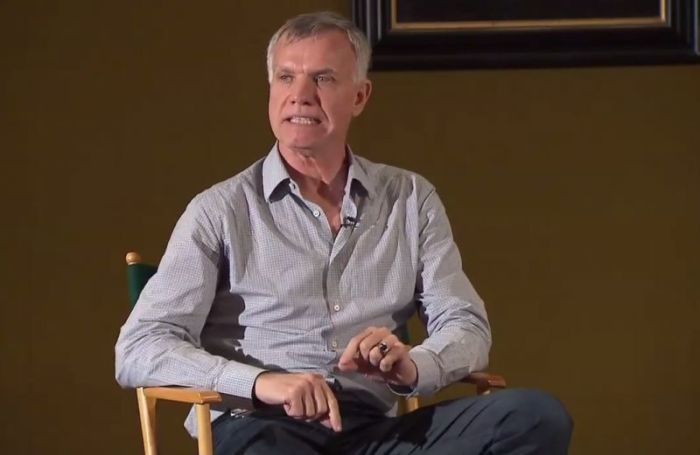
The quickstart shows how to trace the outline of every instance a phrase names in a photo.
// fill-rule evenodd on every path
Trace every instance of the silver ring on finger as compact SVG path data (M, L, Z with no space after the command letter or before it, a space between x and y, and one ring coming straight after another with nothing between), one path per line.
M382 356L386 355L389 352L390 348L388 344L383 340L377 344L377 346Z

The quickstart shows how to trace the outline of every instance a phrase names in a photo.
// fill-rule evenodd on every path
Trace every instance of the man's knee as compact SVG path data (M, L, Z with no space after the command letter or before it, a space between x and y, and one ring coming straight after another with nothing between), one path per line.
M519 431L534 432L564 441L568 444L573 428L573 422L567 410L559 400L545 391L526 389L507 389L494 394L494 406L498 407L505 417L502 423L516 425Z

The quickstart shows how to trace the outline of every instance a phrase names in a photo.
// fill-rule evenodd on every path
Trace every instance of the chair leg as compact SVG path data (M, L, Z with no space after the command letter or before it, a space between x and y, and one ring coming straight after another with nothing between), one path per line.
M199 455L213 455L210 405L207 403L203 404L195 404L197 418L198 440Z
M151 397L147 397L143 388L137 388L137 396L143 439L145 455L157 455L156 426L156 398Z

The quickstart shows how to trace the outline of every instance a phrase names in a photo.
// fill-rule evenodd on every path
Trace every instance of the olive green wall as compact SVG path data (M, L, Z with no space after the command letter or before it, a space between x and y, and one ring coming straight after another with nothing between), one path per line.
M492 369L506 375L512 386L540 387L552 391L566 403L577 422L572 454L622 454L699 453L698 410L700 223L700 66L595 69L375 73L373 100L355 126L351 140L356 151L371 158L417 170L434 181L447 206L468 274L488 304L494 332ZM139 453L140 444L134 393L120 390L113 379L113 345L127 310L123 254L135 248L157 261L177 217L193 194L240 170L265 153L273 141L267 125L263 52L267 38L288 15L326 7L349 13L349 1L215 2L38 2L13 0L0 2L0 145L2 152L2 316L0 324L3 402L0 452L24 454L57 453ZM181 410L164 412L166 453L194 453L180 425Z

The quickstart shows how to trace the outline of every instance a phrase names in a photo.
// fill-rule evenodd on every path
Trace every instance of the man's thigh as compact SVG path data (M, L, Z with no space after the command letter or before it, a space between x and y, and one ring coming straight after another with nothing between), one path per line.
M498 454L521 455L531 454L562 455L567 453L572 427L571 420L561 403L550 395L538 391L510 389L483 396L469 397L424 407L411 413L391 418L372 412L363 412L364 407L341 405L344 432L337 434L315 422L300 421L278 414L257 413L244 417L223 416L214 423L213 432L216 455L301 453L308 454L435 454L443 455Z
M571 420L560 402L546 393L528 390L509 389L485 396L469 397L425 407L411 413L396 417L377 420L351 429L333 441L338 453L361 454L423 454L430 453L442 455L454 454L535 454L558 455L567 453L572 427Z
M226 414L220 417L213 423L212 430L215 455L231 455L244 454L259 455L292 453L307 454L320 454L325 453L323 449L327 442L330 435L329 430L317 423L309 423L284 416L256 413L247 416L233 416Z

